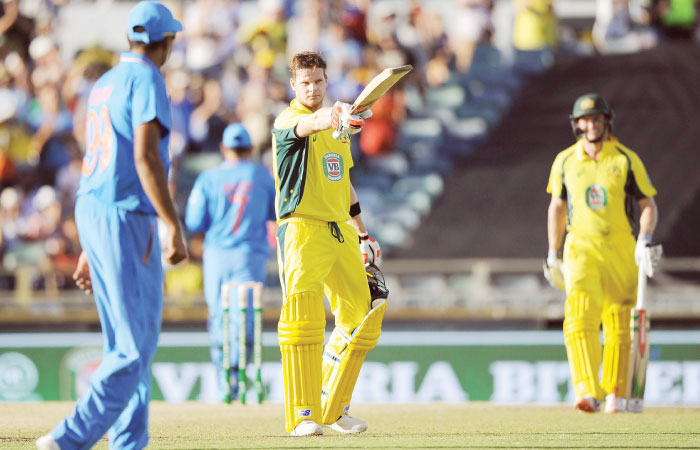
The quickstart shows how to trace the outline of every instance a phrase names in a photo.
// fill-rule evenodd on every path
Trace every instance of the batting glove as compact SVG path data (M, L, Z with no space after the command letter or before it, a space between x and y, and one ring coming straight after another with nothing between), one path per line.
M367 233L359 235L360 248L362 255L364 264L372 264L379 265L381 257L381 252L380 247L377 241L369 236Z
M661 258L663 251L661 244L653 244L651 241L651 236L647 234L640 234L638 237L635 252L635 261L640 270L642 270L649 277L654 277L658 263Z
M555 249L550 249L546 260L543 265L543 270L545 278L551 286L562 291L565 290L565 285L563 271L563 263L561 259L557 257L557 253Z
M358 133L365 124L363 115L366 112L359 114L350 114L351 105L347 103L336 101L331 110L331 126L334 130L333 134L333 138L340 139L345 136Z
M372 117L373 114L371 110L369 109L367 109L357 114L358 115L363 119L367 119L371 117Z

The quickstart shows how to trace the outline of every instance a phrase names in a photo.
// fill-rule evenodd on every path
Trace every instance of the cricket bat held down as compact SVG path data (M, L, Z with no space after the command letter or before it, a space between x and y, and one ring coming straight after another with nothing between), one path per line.
M649 360L649 339L650 323L645 304L646 300L647 282L647 275L643 270L639 270L638 281L637 303L635 307L632 311L631 324L631 342L628 385L627 408L628 412L635 412L639 413L643 411L644 394L646 381L646 373Z

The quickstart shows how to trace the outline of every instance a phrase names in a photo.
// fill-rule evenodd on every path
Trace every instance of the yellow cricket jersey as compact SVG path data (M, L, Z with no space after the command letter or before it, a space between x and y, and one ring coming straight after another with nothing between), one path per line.
M295 99L275 120L272 132L273 165L276 188L276 211L278 221L291 216L312 218L328 222L344 222L350 219L349 213L350 203L350 187L349 170L353 165L349 139L336 140L332 136L333 130L325 130L303 138L297 137L294 130L299 120L303 115L313 113Z
M657 191L652 185L642 161L637 154L624 146L614 138L604 142L597 161L590 158L584 151L582 138L577 143L558 154L552 167L547 188L547 192L567 201L568 213L567 231L584 235L605 236L632 232L633 203L643 198L655 196Z

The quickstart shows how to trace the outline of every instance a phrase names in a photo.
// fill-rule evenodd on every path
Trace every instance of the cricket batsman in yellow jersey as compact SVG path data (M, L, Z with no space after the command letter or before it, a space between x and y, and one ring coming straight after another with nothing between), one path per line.
M613 113L605 99L597 94L586 94L576 100L570 119L577 142L557 155L551 170L547 191L552 196L548 211L548 238L549 250L544 274L554 286L566 291L564 327L565 344L576 398L575 408L583 412L596 412L605 397L605 413L625 411L630 345L630 313L635 303L638 270L645 270L645 264L650 264L645 254L657 221L656 192L638 155L623 145L612 135ZM634 201L640 205L639 234L635 245L632 226ZM557 256L566 227L568 233L564 244L563 262ZM598 334L602 320L605 346L602 352ZM598 376L602 358L602 381Z
M290 65L292 86L296 98L276 119L272 130L274 172L276 187L276 210L279 228L277 234L279 271L284 297L278 329L284 379L286 428L294 437L323 434L322 425L342 433L360 433L367 429L367 423L348 414L350 400L365 354L377 344L386 303L386 298L372 301L364 263L378 262L380 249L375 240L369 238L362 220L359 203L349 177L349 169L353 166L348 135L359 132L369 114L349 115L350 104L336 102L332 108L322 107L327 85L326 62L317 53L305 52L294 56ZM325 314L323 294L328 298L335 321L335 328L324 349Z

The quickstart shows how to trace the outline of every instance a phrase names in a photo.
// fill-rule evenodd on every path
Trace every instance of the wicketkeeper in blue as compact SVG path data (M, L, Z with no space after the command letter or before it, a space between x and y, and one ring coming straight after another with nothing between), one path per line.
M276 220L274 203L275 195L274 179L268 169L250 160L252 149L250 136L241 123L234 123L227 126L223 133L220 150L224 160L219 166L201 173L196 180L187 203L185 223L190 231L205 233L203 261L204 289L209 312L208 327L211 343L210 349L212 362L218 369L221 395L223 400L227 392L225 371L222 365L224 335L221 298L222 284L228 282L265 281L267 260L270 254L268 239L267 224ZM232 292L230 299L229 333L231 398L235 397L237 392L238 366L238 339L240 316L236 294ZM249 295L246 319L248 356L252 353L253 333L252 295Z
M159 69L169 57L175 34L183 28L164 5L154 2L140 2L129 13L127 34L131 51L121 55L119 64L101 77L90 92L86 115L86 147L75 213L82 251L74 277L79 287L94 293L104 338L103 360L91 378L88 392L79 399L73 412L48 434L36 440L38 449L62 450L91 448L108 431L110 449L142 449L148 444L148 410L151 380L150 365L156 350L160 330L163 295L163 273L156 218L160 217L169 231L162 257L174 265L188 257L175 209L167 188L167 175L169 167L168 146L171 119L170 106L163 77Z

